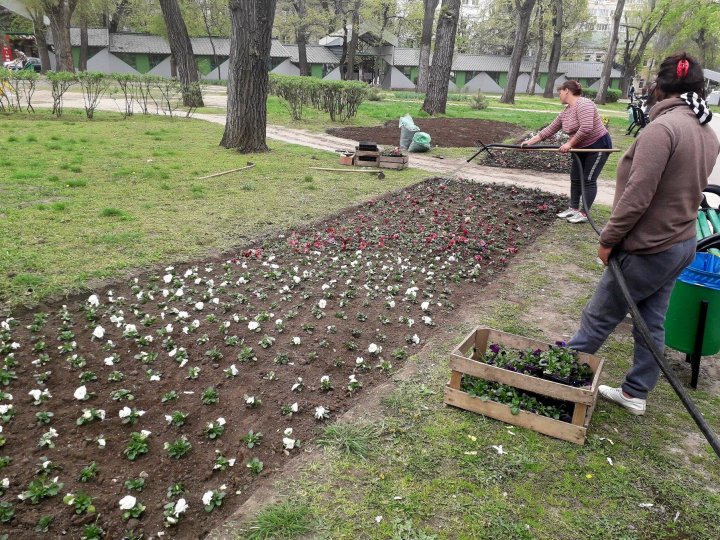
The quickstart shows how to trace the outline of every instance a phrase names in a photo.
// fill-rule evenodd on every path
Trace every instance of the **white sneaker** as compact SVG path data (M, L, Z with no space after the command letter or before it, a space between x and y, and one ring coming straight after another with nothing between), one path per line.
M599 391L600 395L607 400L620 405L628 410L631 414L640 416L645 414L646 408L646 400L639 398L627 398L623 393L622 388L616 388L604 385L599 385Z
M579 211L577 209L569 208L568 209L564 211L557 214L557 217L560 218L565 219L570 217Z
M586 222L588 221L587 215L583 212L581 211L577 211L571 216L567 218L568 223L576 224Z

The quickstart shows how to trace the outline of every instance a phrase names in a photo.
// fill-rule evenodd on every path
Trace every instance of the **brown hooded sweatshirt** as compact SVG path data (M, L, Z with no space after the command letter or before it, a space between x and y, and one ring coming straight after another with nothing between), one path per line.
M720 143L710 125L701 125L690 107L681 98L668 98L656 104L651 112L651 121L620 160L617 171L617 181L612 214L600 237L601 245L608 247L617 247L625 251L640 254L650 254L665 251L674 244L694 237L697 212L708 177L720 152Z

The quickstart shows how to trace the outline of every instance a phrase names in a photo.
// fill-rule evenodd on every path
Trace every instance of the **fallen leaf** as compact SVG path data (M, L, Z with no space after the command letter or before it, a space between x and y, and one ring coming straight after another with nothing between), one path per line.
M612 458L608 457L607 456L607 461L611 466L614 465Z
M495 446L497 445L492 445L492 448L496 450L499 455L505 454L509 453L503 449L503 445Z

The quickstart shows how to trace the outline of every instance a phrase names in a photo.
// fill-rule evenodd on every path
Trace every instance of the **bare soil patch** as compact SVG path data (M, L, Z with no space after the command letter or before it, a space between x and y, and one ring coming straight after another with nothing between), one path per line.
M352 407L447 323L455 320L457 311L554 221L562 198L536 191L458 181L431 180L366 203L303 228L259 241L222 259L168 267L27 312L0 322L0 398L3 445L1 477L10 480L0 502L11 504L15 514L2 525L11 538L82 537L85 525L97 522L108 538L122 538L131 532L155 539L162 530L170 538L201 538L251 496L261 478L271 478L330 422ZM123 453L132 434L147 430L148 452L131 461ZM54 482L64 486L33 504L24 494L33 481ZM163 526L164 507L184 497L189 506L176 526ZM91 495L95 513L78 513L61 498L81 492ZM138 519L124 520L118 501L130 494L146 507ZM185 435L192 447L180 460L171 457L163 445ZM202 498L209 489L225 492L222 506L206 513ZM224 418L224 433L213 439L206 436L207 424ZM144 412L134 424L123 422L119 412L126 407ZM250 448L241 440L250 430L264 434L261 443ZM177 410L189 414L183 426L170 425L166 417ZM34 532L39 517L54 516L48 533ZM80 471L95 461L98 474L80 482ZM104 411L104 419L78 422L87 410ZM124 482L145 476L143 491L131 491ZM200 397L211 387L217 392L218 402L204 404ZM255 457L264 464L258 477L245 466ZM237 461L225 470L215 468L219 455ZM168 495L169 485L181 482L185 492ZM39 424L37 412L53 412L49 423ZM329 412L327 420L315 418L321 405ZM86 386L88 400L78 400L78 387ZM321 377L328 376L332 387L322 388ZM37 446L44 435L53 445ZM247 398L252 396L259 405L250 407ZM172 391L177 399L162 401Z
M433 147L474 147L478 138L486 144L493 142L501 142L510 137L520 137L526 130L514 124L480 119L454 118L422 118L414 119L416 124L421 130L430 134ZM398 120L390 120L379 126L367 127L351 127L327 129L328 134L352 140L370 140L382 145L399 146L400 130L398 126Z

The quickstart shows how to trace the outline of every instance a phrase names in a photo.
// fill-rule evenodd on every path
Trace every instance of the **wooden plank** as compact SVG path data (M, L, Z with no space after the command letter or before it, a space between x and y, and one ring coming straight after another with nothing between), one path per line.
M574 409L573 413L572 422L575 425L583 426L585 425L587 409L588 409L588 405L581 403L576 403Z
M524 374L511 371L456 355L451 355L450 368L475 377L512 386L520 389L565 401L570 401L578 403L591 404L593 399L593 393L591 389L579 388L566 385Z
M462 373L456 371L452 371L450 381L448 385L449 386L454 389L460 389L462 374Z
M520 411L516 416L512 414L509 407L492 401L485 401L453 388L445 387L445 403L459 408L484 415L510 424L526 428L560 439L580 445L584 444L587 428L583 426L579 426L545 417L524 411Z
M403 170L407 168L409 164L405 163L391 163L380 161L378 161L377 166L381 168L399 170Z
M475 353L474 360L485 354L486 351L489 344L489 338L491 330L488 328L481 328L476 329Z
M475 340L476 330L469 333L460 345L456 347L452 354L459 354L462 356L466 356L468 353Z

